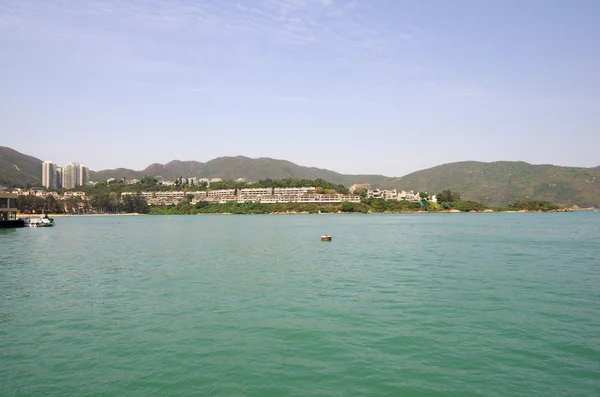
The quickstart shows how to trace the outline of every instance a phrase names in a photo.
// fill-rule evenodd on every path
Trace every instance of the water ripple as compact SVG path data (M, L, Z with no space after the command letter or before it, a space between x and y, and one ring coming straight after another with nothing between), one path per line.
M564 214L484 214L381 216L205 216L94 218L60 218L55 229L0 231L0 395L5 396L28 395L128 395L317 396L378 395L503 396L510 395L595 396L600 394L600 308L599 223L593 213ZM333 242L324 244L317 238L325 232L334 236Z

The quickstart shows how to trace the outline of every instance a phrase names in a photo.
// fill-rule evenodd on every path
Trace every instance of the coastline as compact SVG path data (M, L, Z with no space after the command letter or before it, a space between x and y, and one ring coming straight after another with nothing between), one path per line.
M45 215L47 215L50 217L103 217L126 216L146 216L147 214L134 213L112 214L61 214L57 214L49 213ZM39 217L42 214L25 214L19 213L16 217L23 218Z
M511 211L500 211L488 209L483 211L462 211L454 209L449 210L429 211L410 211L388 212L370 212L366 213L356 212L331 212L313 213L305 211L274 212L259 214L237 214L228 212L212 213L182 214L149 214L131 213L109 214L56 214L52 213L46 214L50 217L110 217L133 216L170 216L193 215L345 215L382 215L415 214L448 214L471 213L476 213L480 214L485 213L557 213L588 211L598 212L598 209L592 208L565 208L565 209L546 211L531 211L527 210ZM38 217L42 214L26 214L18 213L17 218L33 218Z

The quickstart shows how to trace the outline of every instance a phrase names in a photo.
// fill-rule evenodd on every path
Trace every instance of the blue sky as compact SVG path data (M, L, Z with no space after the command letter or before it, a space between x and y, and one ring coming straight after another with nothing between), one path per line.
M62 165L77 160L96 170L119 167L142 169L153 162L165 163L173 159L205 161L220 156L274 157L346 173L374 173L396 176L448 162L468 160L488 161L511 160L574 166L600 166L600 1L508 0L499 1L303 0L204 1L200 0L101 0L97 1L55 0L2 0L0 10L0 144Z

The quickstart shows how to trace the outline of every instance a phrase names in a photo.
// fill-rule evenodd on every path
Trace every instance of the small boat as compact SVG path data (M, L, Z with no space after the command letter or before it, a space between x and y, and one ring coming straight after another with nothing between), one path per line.
M322 237L321 235L321 241L330 241L332 240L332 236L327 235L323 235Z
M54 225L54 220L53 218L49 218L46 214L42 214L39 218L27 218L23 219L25 228L26 227L53 227Z

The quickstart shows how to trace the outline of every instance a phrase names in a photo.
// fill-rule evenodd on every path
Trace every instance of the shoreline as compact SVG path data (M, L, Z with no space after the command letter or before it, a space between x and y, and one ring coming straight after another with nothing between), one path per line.
M126 216L145 216L149 214L130 213L116 214L58 214L48 213L47 216L50 217L103 217ZM43 214L24 214L21 213L17 214L17 218L34 218L38 217Z
M482 211L467 211L451 210L429 211L411 211L389 212L382 212L378 213L374 212L363 213L359 212L331 212L313 213L302 211L298 212L294 211L286 212L274 212L259 214L236 214L227 212L217 213L178 214L148 214L132 213L110 214L56 214L50 213L45 215L52 217L109 217L132 216L170 216L201 215L345 215L376 215L421 214L446 214L475 213L479 214L486 213L564 213L587 211L598 212L598 209L592 208L566 208L566 209L547 211L530 211L526 210L512 211L498 211L489 209ZM16 218L35 218L43 214L27 214L19 213Z

